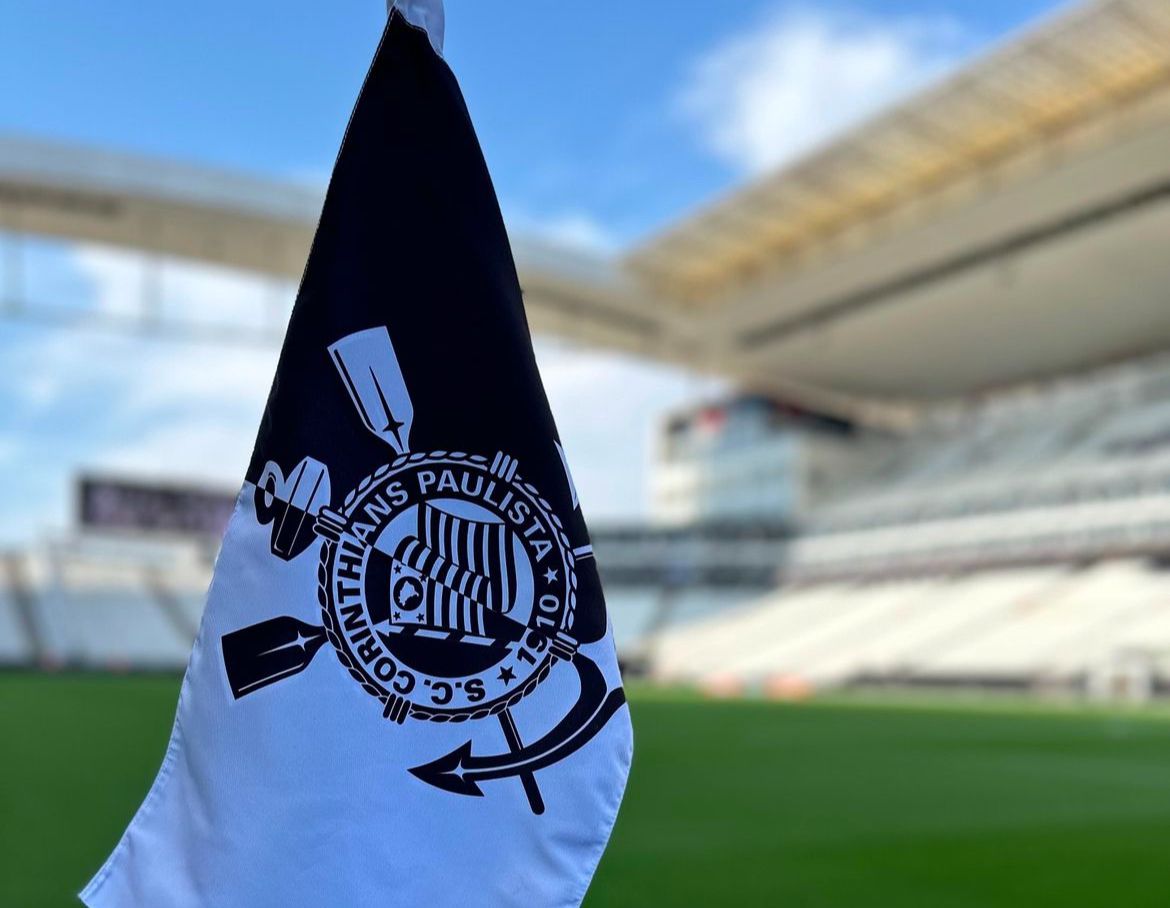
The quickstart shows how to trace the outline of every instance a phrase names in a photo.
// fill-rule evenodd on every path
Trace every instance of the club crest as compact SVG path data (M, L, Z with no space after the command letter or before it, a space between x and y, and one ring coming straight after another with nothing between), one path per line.
M574 645L568 630L575 601L574 558L562 528L536 490L517 478L515 462L500 454L490 461L482 456L440 452L424 455L404 455L363 482L341 512L323 511L316 525L327 541L322 548L322 581L318 590L326 629L343 662L366 689L383 701L388 716L402 723L408 715L440 721L484 718L517 702L547 675L556 654L571 657Z
M510 751L486 756L475 754L471 743L410 771L424 782L459 794L482 795L481 782L511 776L519 777L534 813L545 810L534 772L571 754L596 734L625 700L621 687L609 691L599 668L580 652L573 631L577 600L577 562L593 555L588 544L574 547L561 520L509 455L409 450L413 407L385 327L351 334L329 347L330 356L365 428L397 454L333 506L327 466L307 456L286 474L279 464L268 462L256 486L257 520L270 527L270 551L276 557L291 561L315 546L319 552L317 599L321 625L281 616L223 636L222 647L229 684L237 699L304 670L327 641L356 683L381 704L383 718L398 726L413 720L454 723L496 717ZM524 745L512 710L562 663L573 668L580 683L580 694L559 724L537 741Z

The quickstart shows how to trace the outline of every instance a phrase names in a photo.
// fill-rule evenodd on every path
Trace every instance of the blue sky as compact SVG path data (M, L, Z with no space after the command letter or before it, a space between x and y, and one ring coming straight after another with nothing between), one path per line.
M1058 5L1048 0L858 0L852 3L793 4L771 0L646 0L625 4L559 0L448 0L447 58L461 80L505 213L514 228L601 250L621 249L734 185L798 155ZM0 130L147 152L323 185L381 27L381 0L153 3L6 0L0 13ZM0 543L65 522L67 478L77 468L145 469L232 482L246 455L272 367L269 353L183 349L133 340L66 335L0 322L0 473L3 477ZM613 357L545 343L539 352L585 504L602 515L638 513L644 498L649 424L660 409L712 389L711 383ZM50 293L93 297L99 305L118 306L137 285L133 261L101 249L48 249L38 258L36 282ZM258 290L245 278L174 264L169 281L174 302L236 304ZM614 390L626 403L613 412Z
M742 167L709 150L699 125L679 111L679 99L702 61L728 42L762 31L783 16L855 22L896 35L916 27L930 32L919 41L946 60L986 44L1055 5L1049 0L983 0L979 3L924 0L795 5L755 0L644 0L623 4L560 0L448 0L447 56L460 79L504 205L534 219L554 219L565 213L588 215L624 241L648 231L741 179ZM88 0L55 0L51 3L6 3L0 49L0 128L68 138L296 178L324 180L379 32L381 0L310 3L303 0L205 0L199 3L93 3Z

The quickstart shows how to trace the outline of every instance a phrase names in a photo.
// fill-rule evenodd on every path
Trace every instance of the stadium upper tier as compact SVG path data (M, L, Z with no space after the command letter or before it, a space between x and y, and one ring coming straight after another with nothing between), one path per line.
M1170 361L1160 358L1065 382L933 410L914 431L888 440L812 515L785 551L788 576L805 580L980 569L996 564L1065 562L1123 555L1159 554L1170 548Z
M533 328L718 373L746 386L878 421L899 416L906 401L968 395L1170 347L1170 263L1162 239L1170 234L1170 7L1162 0L1094 0L1051 19L831 143L660 233L627 255L607 259L516 237L514 246ZM165 253L295 279L301 272L320 203L320 193L251 177L78 147L10 138L0 140L0 228Z

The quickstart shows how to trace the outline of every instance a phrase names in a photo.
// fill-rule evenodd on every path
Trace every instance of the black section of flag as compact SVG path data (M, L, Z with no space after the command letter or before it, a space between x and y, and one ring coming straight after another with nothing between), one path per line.
M336 339L385 324L415 407L409 447L417 451L508 452L561 519L574 546L588 544L587 531L574 503L554 441L557 435L534 359L517 276L494 191L457 83L444 62L434 53L425 34L393 14L364 86L337 160L248 473L257 482L267 463L294 464L307 455L329 465L333 490L353 489L393 455L385 443L370 433L339 396L338 375L325 347ZM593 559L579 562L580 588L593 594L577 600L573 633L581 643L601 639L607 626ZM515 576L506 570L497 577L500 584Z

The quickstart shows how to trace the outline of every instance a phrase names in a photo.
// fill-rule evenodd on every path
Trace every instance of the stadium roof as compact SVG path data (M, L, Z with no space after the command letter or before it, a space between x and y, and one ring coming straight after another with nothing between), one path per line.
M14 136L0 136L0 230L103 244L194 260L295 281L301 276L323 199L323 191L227 171L112 151ZM555 247L534 237L514 237L513 244L533 327L591 343L658 357L659 320L668 314L645 305L645 294L630 284L615 261Z
M1170 262L1164 238L1170 236L1170 6L1163 0L1095 0L1049 20L805 158L728 196L618 259L591 257L519 236L514 245L533 328L722 374L753 388L784 393L821 406L874 412L883 404L965 395L1087 368L1170 346ZM127 246L293 278L299 277L320 205L319 192L212 170L71 146L10 138L0 140L0 228Z
M891 109L815 153L741 189L658 236L628 257L631 267L698 304L726 299L728 287L752 279L763 269L796 264L800 255L834 236L882 218L891 209L979 172L1122 104L1165 83L1170 73L1170 7L1162 0L1129 0L1079 5L1066 15L983 57L923 93Z
M752 384L794 388L847 398L917 399L965 395L1087 368L1170 346L1170 262L1163 252L1170 223L1170 5L1162 0L1100 0L1073 7L982 57L812 154L729 195L649 240L624 259L629 270L717 338L708 361Z

